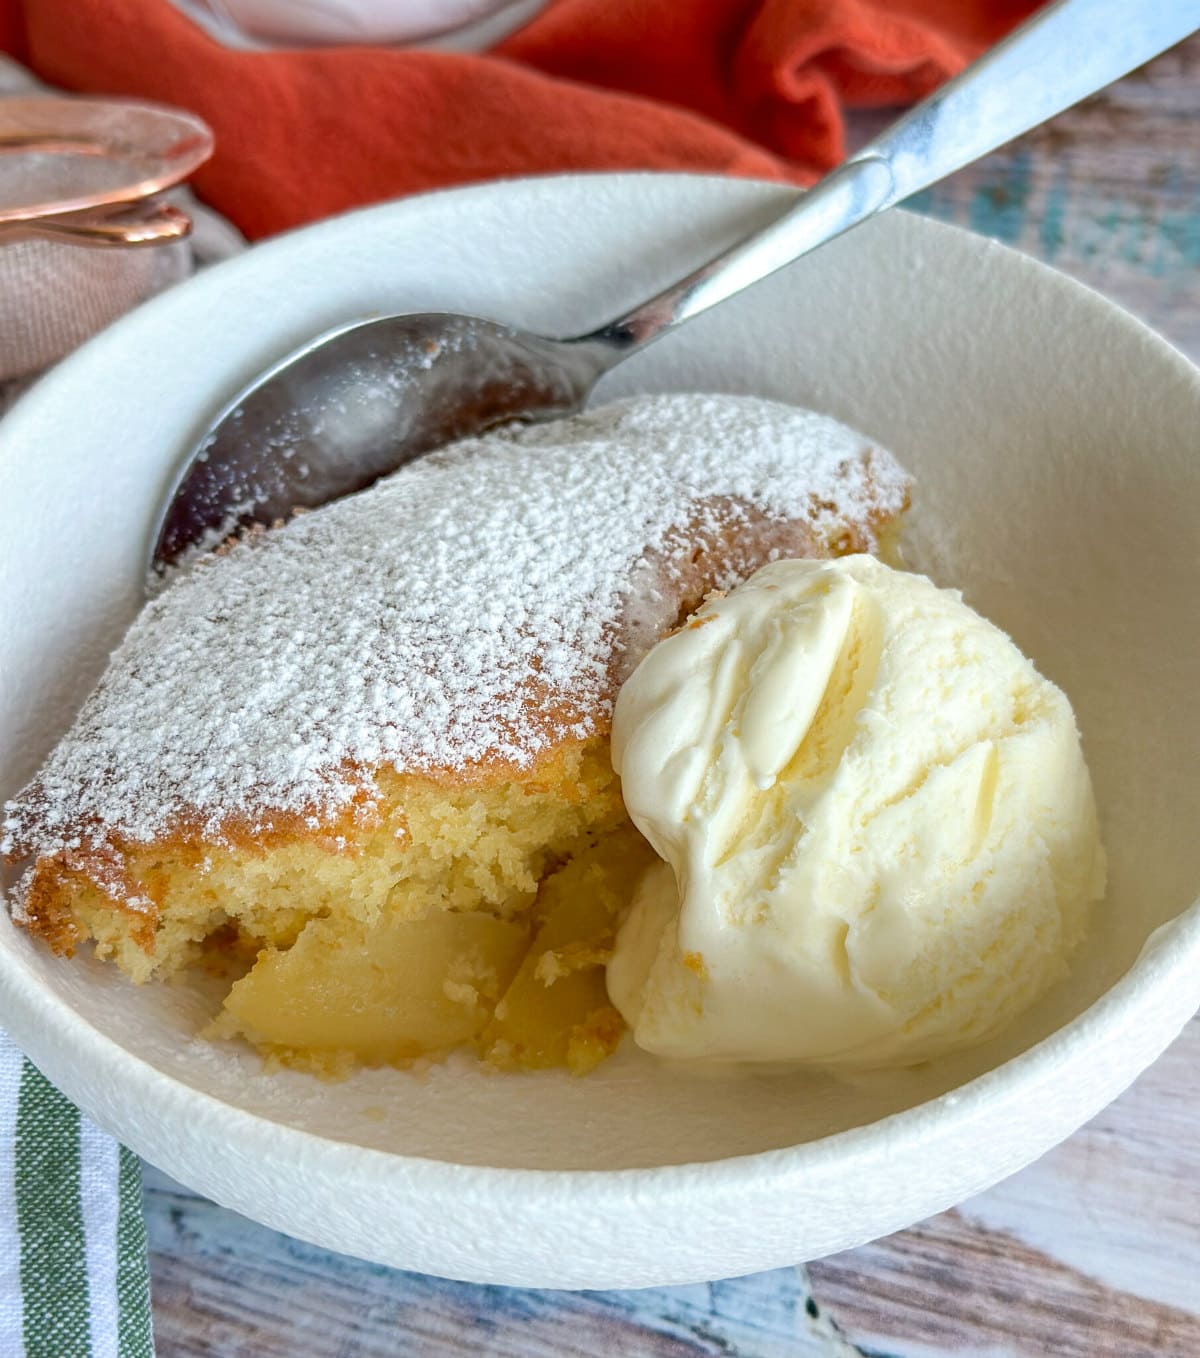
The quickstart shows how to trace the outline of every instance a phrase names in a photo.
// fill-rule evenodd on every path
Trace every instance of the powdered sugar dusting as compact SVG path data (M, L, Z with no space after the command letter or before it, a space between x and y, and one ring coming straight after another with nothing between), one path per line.
M6 809L4 851L45 854L81 846L81 834L151 841L188 813L215 839L231 816L267 826L272 811L327 818L352 802L372 769L451 770L491 759L525 766L550 741L591 732L607 709L618 623L639 564L696 520L699 505L727 496L773 518L805 520L825 535L902 509L907 480L891 458L831 419L756 398L688 395L635 397L557 424L500 430L413 463L364 492L318 510L196 566L145 607L113 657L103 680L32 786Z

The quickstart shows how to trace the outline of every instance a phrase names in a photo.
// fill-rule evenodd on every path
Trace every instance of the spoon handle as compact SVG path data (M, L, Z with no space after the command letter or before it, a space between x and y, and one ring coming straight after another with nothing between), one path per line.
M941 179L1082 100L1177 43L1200 26L1200 0L1056 0L814 186L776 222L740 242L645 303L577 342L593 347L605 367L885 209Z
M134 202L33 219L0 226L0 244L33 237L97 248L120 248L171 243L185 238L191 231L191 219L180 209L155 199Z

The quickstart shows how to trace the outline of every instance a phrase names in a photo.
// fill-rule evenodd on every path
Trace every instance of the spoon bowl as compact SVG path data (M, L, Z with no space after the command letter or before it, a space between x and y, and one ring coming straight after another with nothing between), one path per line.
M211 547L251 522L271 523L364 487L382 475L438 447L520 415L525 421L558 418L579 409L604 366L601 352L585 343L553 340L482 318L448 313L424 313L360 321L328 331L292 353L232 399L188 458L155 535L154 565L177 561L190 549Z

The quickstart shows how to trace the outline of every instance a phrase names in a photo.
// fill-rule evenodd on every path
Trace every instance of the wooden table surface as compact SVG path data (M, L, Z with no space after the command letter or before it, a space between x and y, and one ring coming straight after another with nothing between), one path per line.
M699 1287L573 1294L481 1287L388 1270L297 1243L197 1198L148 1168L145 1186L159 1358L385 1358L467 1353L525 1358L589 1358L620 1353L673 1358L806 1358L937 1358L948 1354L1019 1358L1200 1358L1200 1017L1163 1058L1108 1110L1037 1164L954 1210L869 1246L809 1265ZM1083 106L921 197L916 209L993 236L1052 263L1119 301L1200 360L1200 35ZM858 141L886 118L855 119Z

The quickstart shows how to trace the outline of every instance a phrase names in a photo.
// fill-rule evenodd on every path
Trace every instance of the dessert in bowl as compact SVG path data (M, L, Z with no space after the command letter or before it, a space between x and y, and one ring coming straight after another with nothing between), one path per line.
M285 1230L391 1263L500 1282L624 1286L730 1274L842 1248L947 1205L1028 1160L1091 1114L1159 1051L1196 1003L1195 853L1184 818L1189 796L1187 687L1196 656L1171 623L1195 567L1185 548L1197 488L1185 456L1200 397L1189 365L1117 310L1048 271L966 236L904 217L875 223L645 355L605 393L701 390L744 392L826 411L890 450L917 478L904 562L963 592L1072 697L1083 733L1109 856L1109 884L1068 977L1001 1035L913 1070L841 1080L814 1073L739 1076L738 1087L665 1068L627 1042L583 1081L557 1071L496 1075L456 1059L423 1073L365 1069L333 1085L292 1070L265 1071L254 1052L199 1037L220 1001L202 979L136 989L84 956L66 964L10 931L0 961L5 1023L70 1094L137 1149L200 1190ZM373 306L451 306L567 332L614 269L614 250L645 252L645 273L626 280L632 293L680 264L627 222L634 196L653 203L658 228L686 214L698 258L778 203L777 190L712 181L623 177L539 182L438 196L328 224L269 246L133 316L43 384L5 430L6 511L31 530L3 540L10 591L4 695L5 795L17 792L56 742L133 615L141 584L142 544L173 454L223 391L303 335ZM143 387L113 381L125 344L152 353ZM546 225L536 244L505 223L514 210ZM575 239L583 205L604 224L594 239ZM103 468L96 460L97 429L120 429ZM76 509L66 512L55 486L78 486ZM288 279L320 273L321 287L289 290ZM1138 542L1134 559L1113 557L1113 542Z
M224 969L231 986L209 1035L247 1039L272 1060L326 1073L439 1057L468 1044L496 1068L590 1070L616 1050L627 1017L644 1049L691 1060L857 1067L911 1066L998 1033L1060 978L1105 882L1094 800L1069 700L957 595L868 555L897 536L910 482L889 454L832 419L752 396L685 394L634 396L546 426L510 426L441 450L356 494L200 557L140 614L68 733L7 811L0 851L30 864L16 891L14 918L62 954L87 941L136 980Z
M620 682L665 631L685 621L705 596L780 554L823 557L875 547L908 502L908 481L889 455L831 419L753 397L680 395L634 397L556 424L501 430L424 458L364 491L198 561L142 612L71 730L29 787L10 805L4 848L33 863L17 889L17 918L61 953L88 939L137 981L226 960L233 983L213 1031L245 1036L274 1058L323 1071L431 1057L468 1042L495 1066L589 1068L613 1050L622 1026L605 993L603 970L617 917L651 851L625 816L608 747L609 717Z

